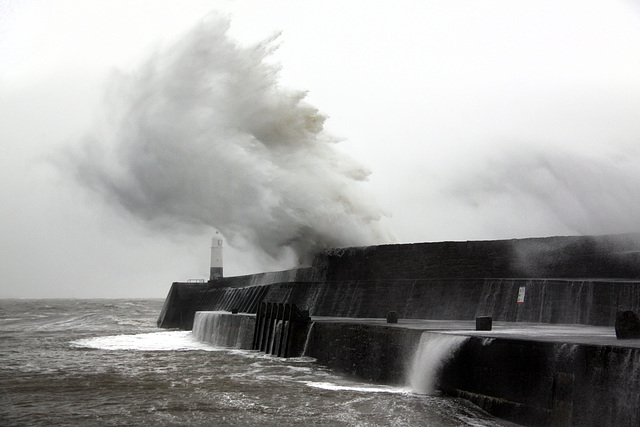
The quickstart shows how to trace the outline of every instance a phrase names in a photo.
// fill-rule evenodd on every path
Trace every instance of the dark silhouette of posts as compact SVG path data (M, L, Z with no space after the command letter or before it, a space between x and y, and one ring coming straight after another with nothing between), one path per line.
M310 319L307 312L301 312L294 304L284 303L267 303L263 302L258 308L256 315L254 334L252 344L252 349L257 350L280 357L292 357L299 356L302 350L295 344L300 341L300 334L306 334L307 329Z

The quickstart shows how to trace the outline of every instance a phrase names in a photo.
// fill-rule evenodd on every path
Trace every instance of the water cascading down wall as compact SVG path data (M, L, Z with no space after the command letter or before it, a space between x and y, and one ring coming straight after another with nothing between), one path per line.
M316 256L312 266L287 271L218 279L203 284L173 283L158 322L159 327L192 329L196 312L236 310L250 317L265 303L293 304L313 317L326 316L345 318L383 318L392 310L402 319L472 320L479 316L490 316L496 321L613 326L619 309L640 312L640 234L609 236L562 237L492 241L452 242L388 245L330 250ZM488 341L472 337L458 344L456 353L442 369L438 387L448 393L470 399L496 415L528 424L553 424L594 425L598 424L637 425L640 420L639 354L635 348L603 346L569 346L561 344L497 339ZM425 340L422 331L354 322L348 323L316 321L308 329L305 345L307 354L330 366L371 380L395 384L406 384L413 358ZM526 290L526 304L515 304L522 287ZM590 390L598 390L598 399L588 395ZM603 397L611 402L603 412ZM240 348L252 348L242 344L232 344Z

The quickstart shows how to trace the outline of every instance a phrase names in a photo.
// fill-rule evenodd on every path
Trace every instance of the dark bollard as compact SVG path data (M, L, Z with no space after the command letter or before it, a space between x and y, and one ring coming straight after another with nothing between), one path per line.
M619 311L616 313L615 330L617 339L627 339L640 338L640 319L637 314L632 311Z
M233 308L231 311L232 314L238 314L239 310L238 308Z
M476 317L476 330L479 331L491 331L492 329L492 317L488 316L478 316L480 317Z
M397 323L398 321L398 316L396 312L394 311L389 311L387 314L387 323Z

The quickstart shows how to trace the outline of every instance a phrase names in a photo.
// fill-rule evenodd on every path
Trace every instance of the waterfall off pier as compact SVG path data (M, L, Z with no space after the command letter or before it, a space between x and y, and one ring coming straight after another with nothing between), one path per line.
M443 366L454 354L457 349L469 338L462 336L442 334L435 334L427 332L423 332L421 336L420 341L409 370L407 381L411 391L421 394L432 394L435 392L439 374Z

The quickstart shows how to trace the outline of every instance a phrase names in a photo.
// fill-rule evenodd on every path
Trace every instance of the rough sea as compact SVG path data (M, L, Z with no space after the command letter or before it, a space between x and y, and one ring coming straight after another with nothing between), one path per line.
M0 300L0 426L124 425L137 426L149 425L264 426L492 426L508 424L492 417L467 401L438 395L419 395L407 388L370 384L329 371L310 358L281 359L252 351L222 349L195 341L189 331L161 330L155 325L163 300Z

